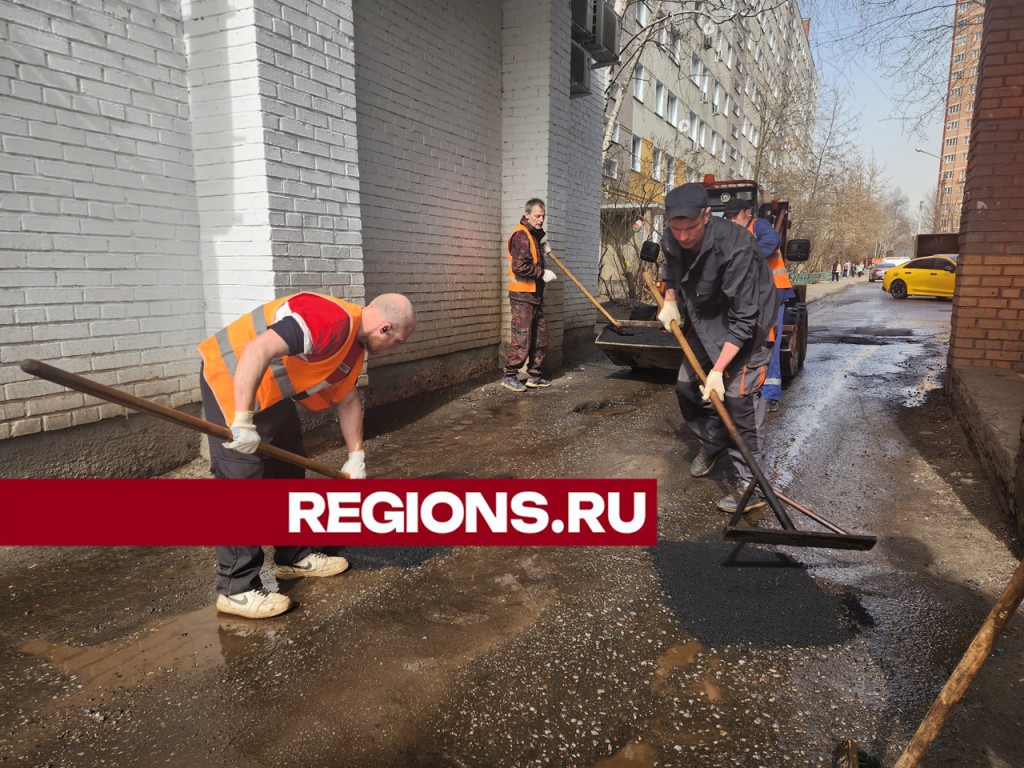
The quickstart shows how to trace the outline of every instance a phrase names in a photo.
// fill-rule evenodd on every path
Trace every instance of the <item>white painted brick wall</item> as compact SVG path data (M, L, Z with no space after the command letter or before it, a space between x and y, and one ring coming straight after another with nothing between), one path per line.
M356 108L358 115L360 190L367 297L392 290L408 294L418 310L417 334L401 351L382 360L392 362L424 358L497 344L500 332L500 268L502 195L501 184L502 135L501 20L500 3L452 0L441 13L435 4L409 0L355 0L356 62Z
M359 202L358 156L354 104L354 45L351 3L341 2L320 5L300 0L258 3L256 22L263 104L271 239L275 285L278 295L303 291L319 291L362 304L364 299L363 260Z
M0 0L0 71L3 75L0 91L0 297L0 439L89 422L124 410L26 376L15 364L24 358L37 358L140 394L144 390L175 406L195 399L196 374L182 365L194 359L193 347L202 334L202 288L199 276L198 225L193 188L182 24L175 3L39 0L30 4Z

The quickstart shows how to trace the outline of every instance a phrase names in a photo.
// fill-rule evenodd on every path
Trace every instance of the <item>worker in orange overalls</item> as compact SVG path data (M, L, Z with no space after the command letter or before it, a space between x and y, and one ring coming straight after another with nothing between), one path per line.
M207 420L231 428L232 441L210 438L211 471L218 479L303 478L304 469L255 453L261 441L305 456L296 402L313 411L335 407L349 458L341 469L353 478L366 478L363 444L363 407L355 386L366 352L374 354L395 348L410 337L415 327L415 315L409 299L399 294L383 294L363 308L328 295L301 293L272 300L239 318L197 346L202 356L200 387ZM292 604L287 596L265 590L259 575L264 558L262 546L217 546L217 610L250 618L265 618L285 612ZM275 547L276 579L337 575L349 567L344 557L330 557L308 547Z

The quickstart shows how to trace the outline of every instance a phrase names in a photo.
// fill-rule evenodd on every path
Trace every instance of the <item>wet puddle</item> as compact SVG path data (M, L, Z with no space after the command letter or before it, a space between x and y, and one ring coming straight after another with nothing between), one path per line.
M178 671L198 671L227 663L244 651L254 639L265 645L276 646L285 642L275 626L220 614L210 607L206 607L160 623L136 638L94 646L68 646L51 644L37 639L18 646L18 651L45 659L87 685L99 688L128 687L143 683L155 675Z
M637 411L637 406L628 402L614 401L602 401L600 402L588 402L574 408L573 411L589 417L603 417L627 414Z

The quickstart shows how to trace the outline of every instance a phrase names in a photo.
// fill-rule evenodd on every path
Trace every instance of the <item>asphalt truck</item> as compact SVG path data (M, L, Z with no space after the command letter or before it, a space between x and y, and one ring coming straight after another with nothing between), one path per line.
M660 322L655 319L656 305L640 305L631 314L631 319L619 321L621 328L605 327L594 342L615 364L639 369L654 368L677 370L682 363L683 353L674 337L663 330ZM734 198L749 201L758 216L769 221L780 236L782 253L787 261L804 262L810 258L810 242L805 239L789 239L790 207L788 202L775 199L767 200L754 180L717 180L712 176L704 176L703 186L707 189L712 215L723 215L727 203ZM808 336L808 315L806 303L806 285L794 285L796 296L786 301L780 350L781 370L784 378L791 379L798 374L805 360Z

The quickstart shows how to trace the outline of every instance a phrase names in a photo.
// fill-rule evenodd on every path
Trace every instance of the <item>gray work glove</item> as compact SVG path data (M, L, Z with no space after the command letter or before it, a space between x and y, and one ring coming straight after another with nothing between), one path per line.
M261 440L253 423L253 411L236 411L231 428L232 434L232 440L223 444L225 448L244 454L254 454Z

